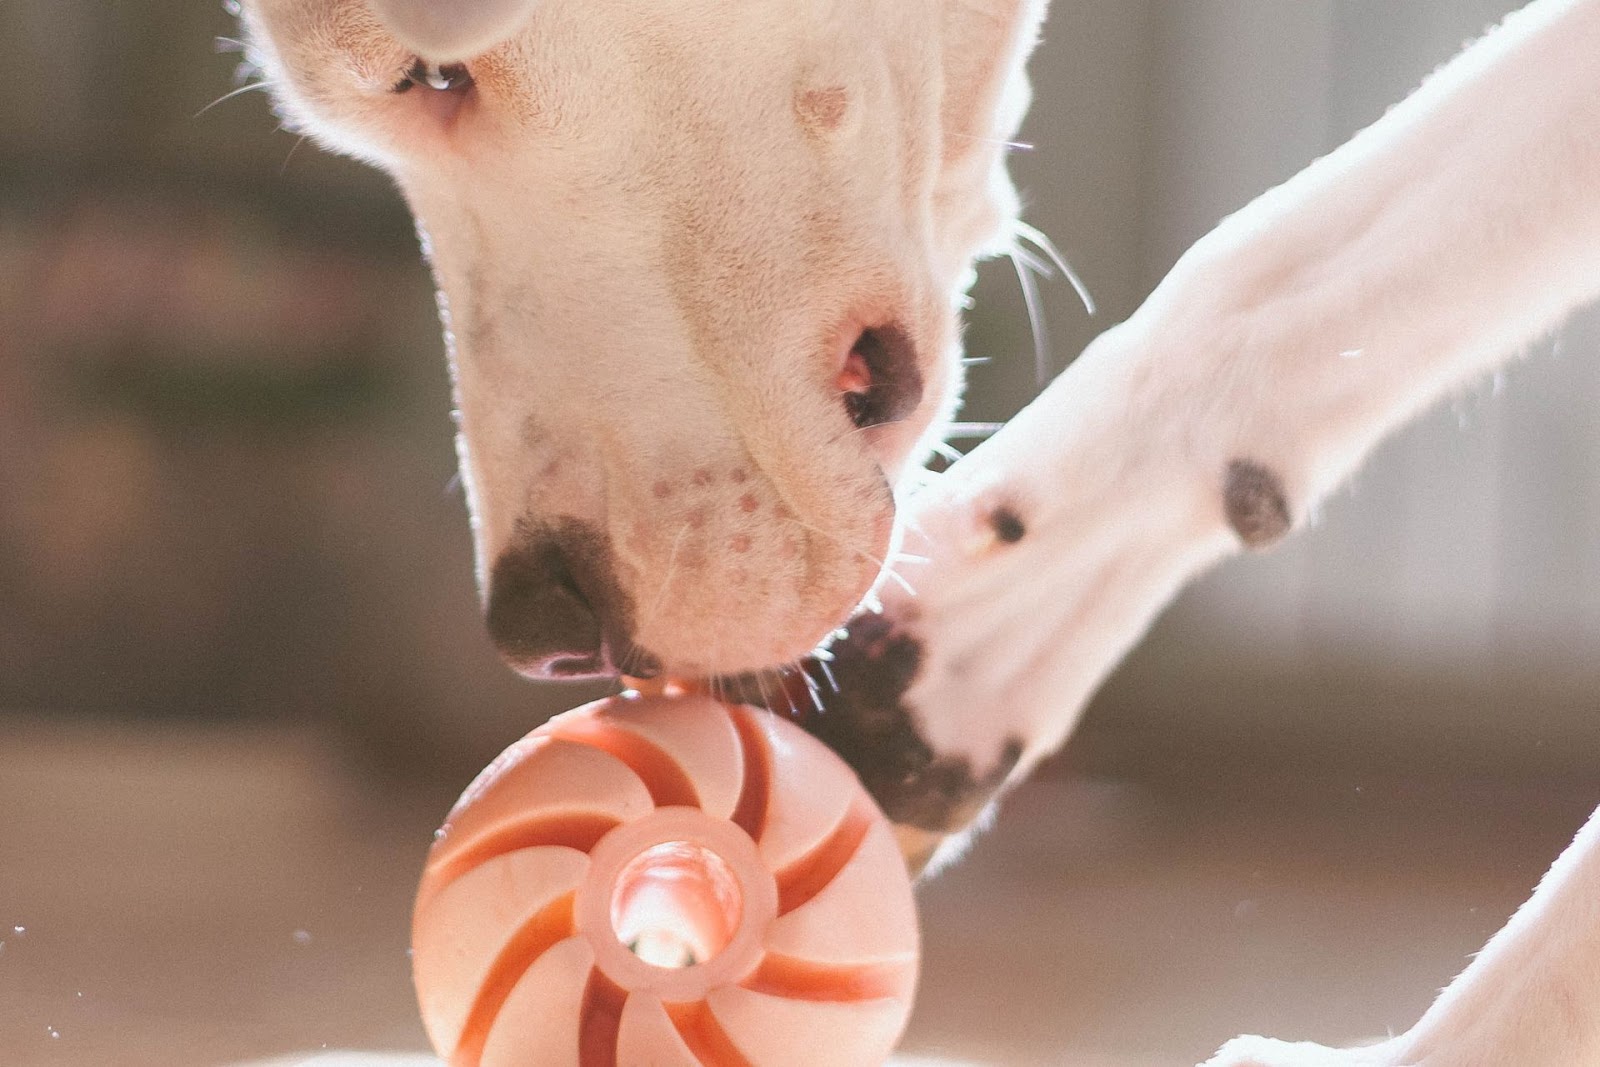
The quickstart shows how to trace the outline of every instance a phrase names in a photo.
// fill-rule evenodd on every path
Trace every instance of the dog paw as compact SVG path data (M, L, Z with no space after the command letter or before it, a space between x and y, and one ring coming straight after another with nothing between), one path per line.
M1287 1042L1255 1036L1242 1036L1226 1043L1214 1056L1198 1067L1404 1067L1405 1061L1397 1057L1393 1041L1352 1049L1334 1049L1308 1042Z

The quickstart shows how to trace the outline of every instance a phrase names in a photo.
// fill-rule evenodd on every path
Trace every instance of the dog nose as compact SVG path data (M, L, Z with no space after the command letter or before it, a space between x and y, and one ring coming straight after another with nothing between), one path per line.
M491 571L486 618L490 638L502 656L518 672L533 678L568 679L608 676L619 673L619 661L631 674L647 677L660 668L649 655L633 646L607 569L608 553L591 543L596 539L579 534L566 536L548 535L528 538L499 557Z

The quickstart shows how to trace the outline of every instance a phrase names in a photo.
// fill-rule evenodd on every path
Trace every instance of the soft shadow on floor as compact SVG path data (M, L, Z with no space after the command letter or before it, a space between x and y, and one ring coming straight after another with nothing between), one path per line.
M1595 801L1587 789L1232 775L1222 784L1202 771L1109 779L1057 774L1021 788L966 860L921 891L925 967L917 1009L903 1045L905 1067L955 1063L1016 1067L1191 1065L1241 1030L1345 1043L1405 1027L1525 895ZM410 902L425 849L446 801L374 790L306 733L179 729L160 734L0 717L0 1062L10 1067L204 1067L343 1049L397 1049L402 1056L344 1055L311 1060L318 1067L430 1064L411 993L407 947Z

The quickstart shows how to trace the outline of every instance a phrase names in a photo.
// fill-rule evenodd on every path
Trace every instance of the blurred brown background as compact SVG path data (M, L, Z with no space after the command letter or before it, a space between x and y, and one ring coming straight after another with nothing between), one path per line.
M430 828L468 777L513 737L595 689L529 686L498 665L478 621L464 508L454 485L443 349L408 217L385 178L278 131L259 91L208 106L233 87L235 20L213 0L33 0L0 9L0 509L0 1064L206 1064L322 1046L421 1047L405 975L406 907ZM1269 557L1233 561L1185 595L1101 696L1062 762L1014 800L968 862L926 890L927 980L907 1049L992 1064L1190 1063L1239 1029L1343 1041L1404 1026L1522 896L1600 792L1600 317L1589 312L1507 372L1400 435L1306 533ZM1218 219L1364 125L1512 4L1506 0L1058 0L1034 72L1037 99L1013 165L1033 222L1061 243L1102 305L1091 321L1060 283L1043 290L1054 368L1133 308L1183 248ZM1010 264L984 268L970 332L972 420L1004 418L1037 387L1031 344Z

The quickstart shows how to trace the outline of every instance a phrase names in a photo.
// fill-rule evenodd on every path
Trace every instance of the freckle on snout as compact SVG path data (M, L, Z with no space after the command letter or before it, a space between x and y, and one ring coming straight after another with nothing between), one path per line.
M848 108L848 93L842 86L807 89L797 92L794 99L794 108L798 122L805 131L815 134L831 132L840 126Z
M751 546L751 539L748 535L740 534L730 538L729 545L730 550L736 553L743 553L748 552Z
M693 483L697 486L709 486L714 481L714 477L711 471L706 468L700 468L695 471L693 477Z
M663 480L654 483L652 491L654 496L658 499L664 499L671 495L672 491L670 484Z
M746 493L740 497L739 504L741 511L748 514L756 511L759 506L759 502L754 494Z

